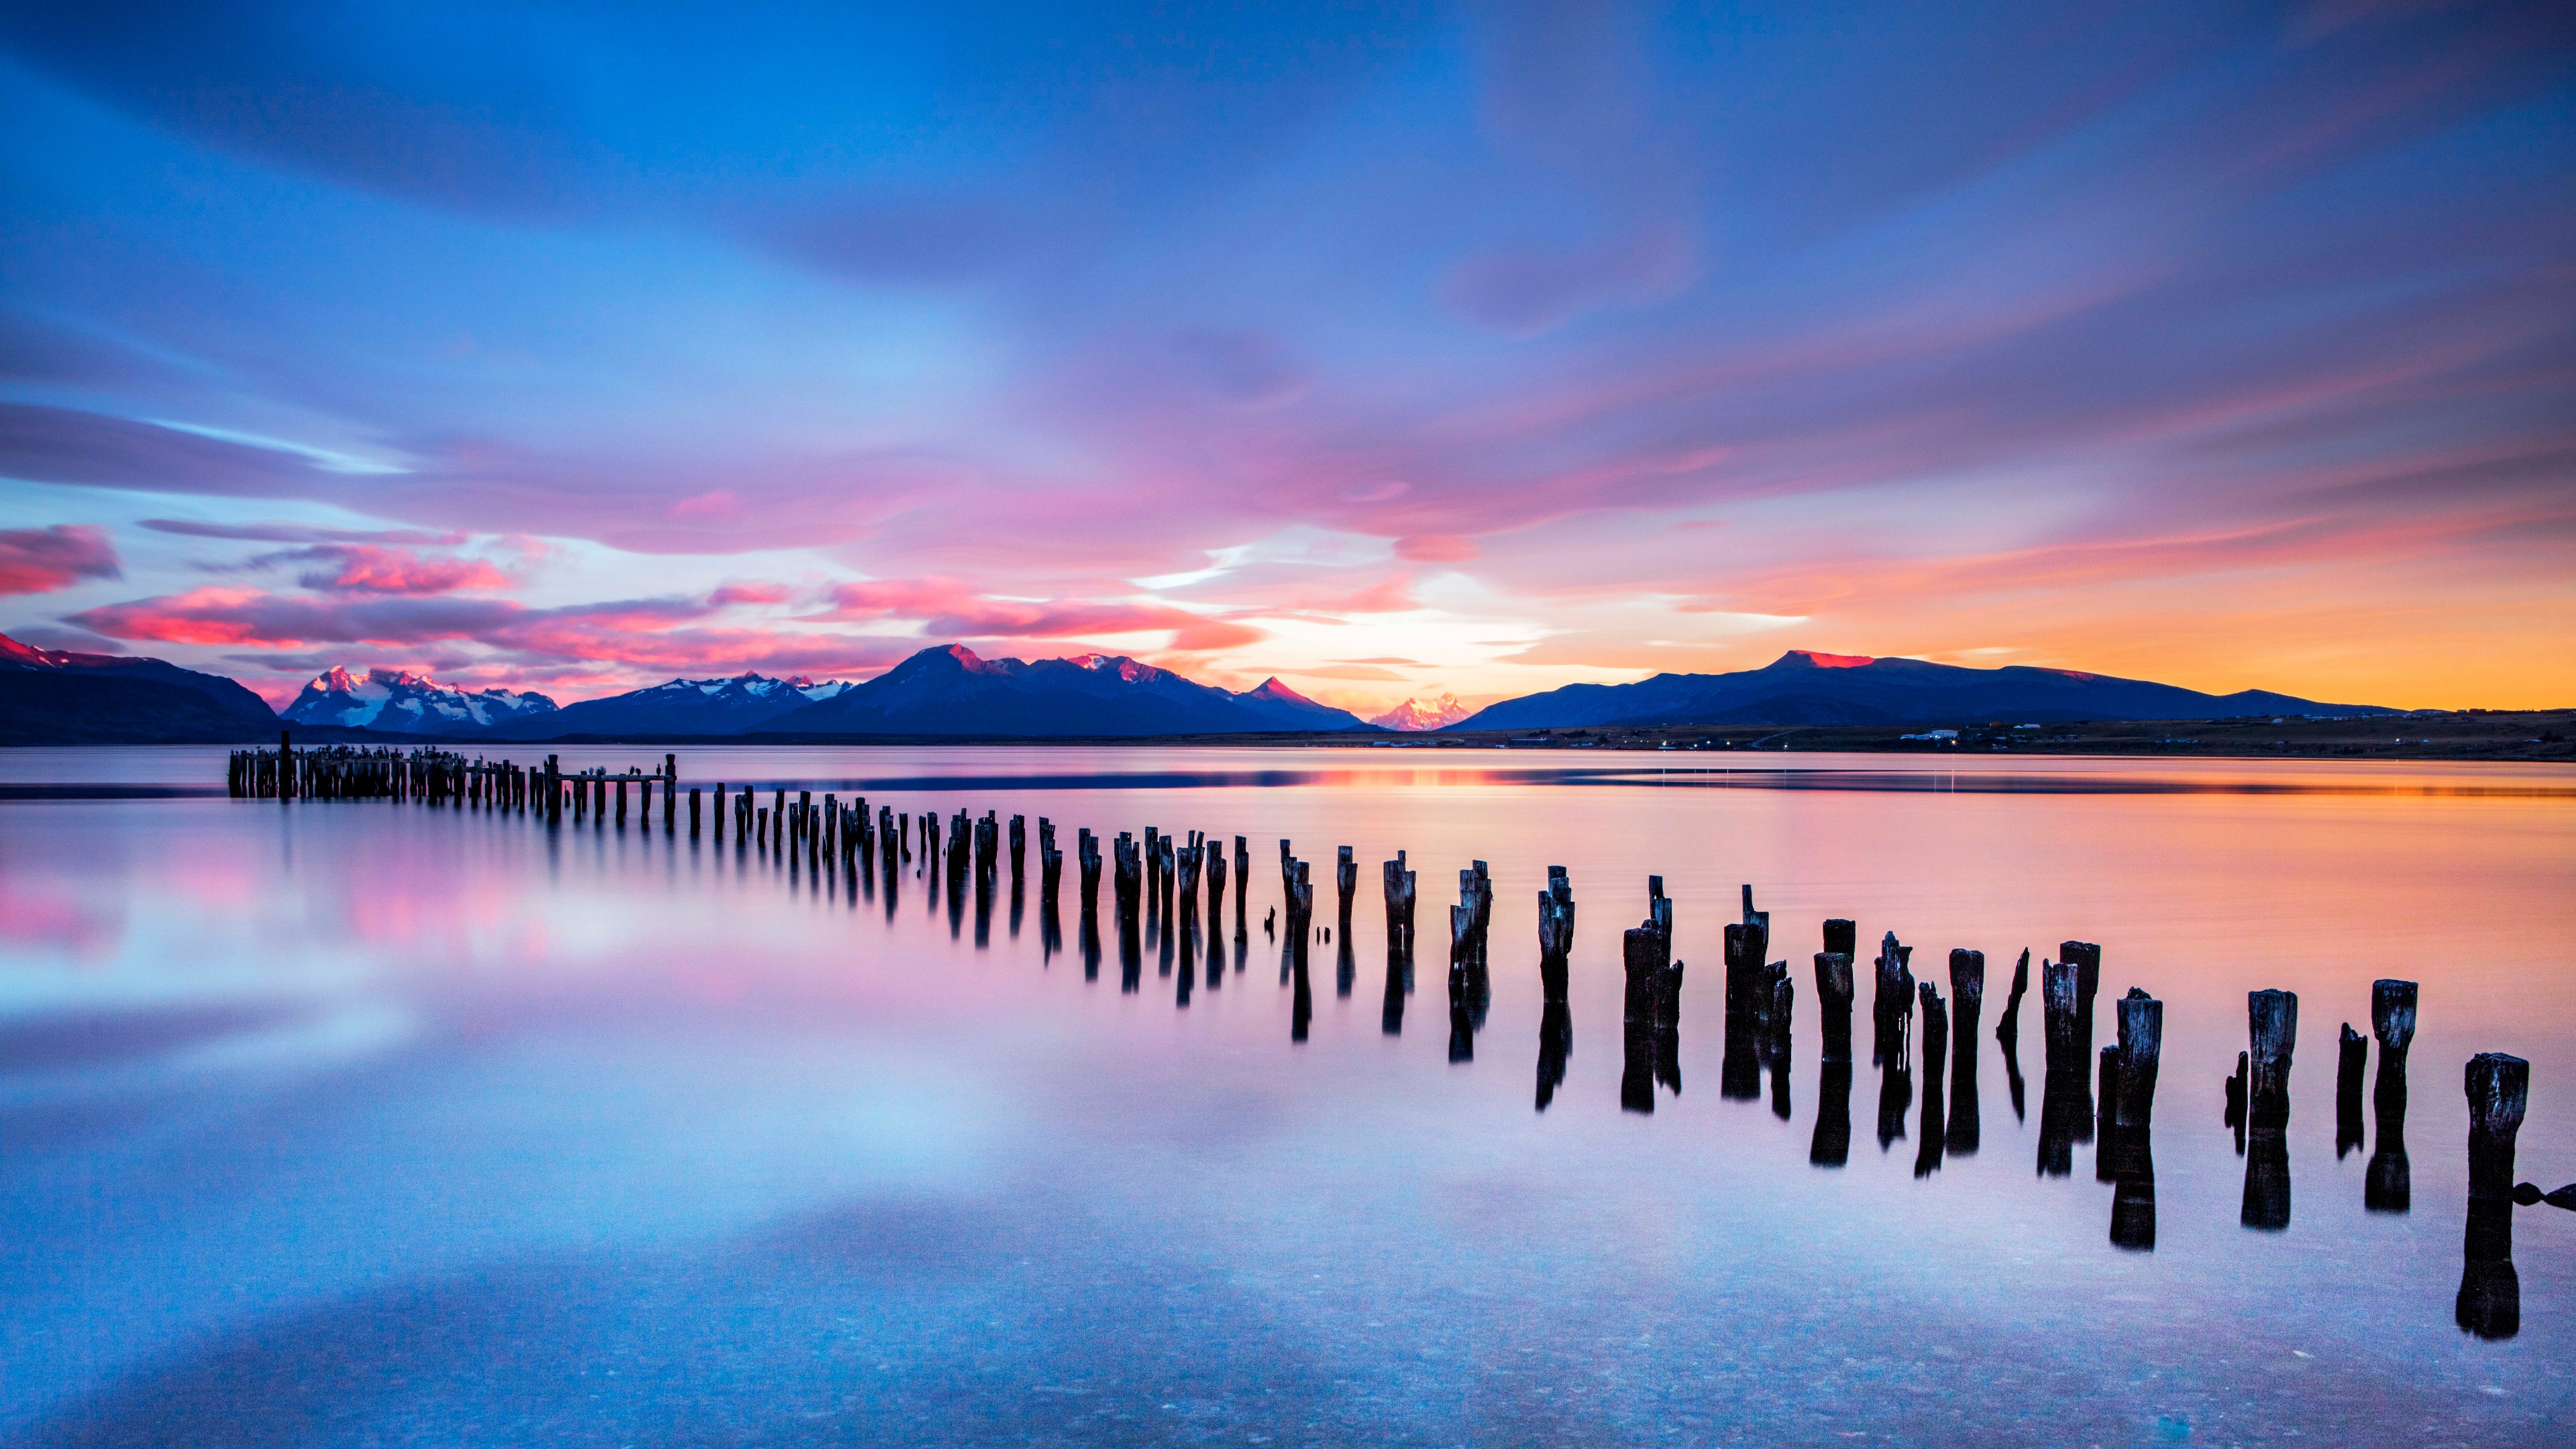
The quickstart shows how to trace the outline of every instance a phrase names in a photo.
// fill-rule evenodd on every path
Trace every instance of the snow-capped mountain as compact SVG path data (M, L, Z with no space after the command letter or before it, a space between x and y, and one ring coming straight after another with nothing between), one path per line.
M1444 692L1437 701L1428 703L1417 696L1368 721L1373 725L1401 732L1419 732L1439 729L1467 718L1472 712L1458 701L1453 693Z
M373 667L360 677L343 667L335 667L311 680L280 717L291 723L340 726L420 735L481 735L501 723L556 712L555 702L545 695L497 688L474 691L439 684L427 674Z
M548 714L508 723L494 730L497 737L513 739L548 739L574 735L722 735L742 732L785 712L836 697L855 686L846 680L817 681L802 675L781 679L749 672L732 678L680 679L618 695L578 702Z
M1215 688L1125 656L1092 655L1032 661L981 658L963 646L927 647L873 680L755 727L762 733L1044 737L1177 735L1361 729L1356 717L1300 696L1274 679L1242 693Z

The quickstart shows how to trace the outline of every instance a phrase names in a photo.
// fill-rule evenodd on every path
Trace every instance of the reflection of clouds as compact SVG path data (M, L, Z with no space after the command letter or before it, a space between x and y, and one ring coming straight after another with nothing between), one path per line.
M85 898L67 882L0 878L0 941L20 949L38 949L91 963L114 955L123 938L127 922L123 901L105 903Z

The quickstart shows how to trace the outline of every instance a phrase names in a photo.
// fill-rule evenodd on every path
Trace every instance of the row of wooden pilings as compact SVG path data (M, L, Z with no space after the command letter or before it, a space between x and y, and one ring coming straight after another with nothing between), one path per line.
M665 831L674 829L678 774L675 756L666 754L659 769L613 773L605 767L564 772L557 756L547 755L542 765L522 765L506 759L486 759L432 747L408 749L330 745L297 749L284 731L278 748L232 751L228 759L228 792L233 798L333 800L374 799L527 814L558 823L569 813L574 820L608 822L613 794L615 821L622 826L628 818L630 788L640 797L640 820L651 826L658 786ZM698 795L691 790L691 833L697 829Z
M2113 1185L2111 1242L2151 1250L2156 1238L2152 1124L2162 1045L2163 1003L2134 987L2113 1003L2115 1041L2094 1048L2102 947L2070 939L2038 968L2045 1054L2037 1171L2067 1176L2075 1143L2095 1142L2096 1178ZM829 793L729 787L718 782L709 813L699 787L688 790L688 831L877 881L892 895L904 864L949 889L953 925L970 884L985 904L1006 862L1016 912L1028 845L1025 816L950 814L910 814ZM625 825L630 785L649 830L658 784L665 833L677 832L678 769L668 754L658 772L562 771L555 756L534 768L431 749L295 749L282 737L279 751L236 751L229 766L233 794L256 798L391 799L519 812ZM1911 972L1913 949L1887 932L1872 963L1872 1066L1881 1072L1877 1132L1882 1151L1906 1135L1907 1114L1919 1099L1917 1176L1979 1150L1978 1059L1986 964L1982 951L1951 950L1943 990ZM1150 827L1109 840L1106 859L1122 991L1140 990L1145 939L1153 937L1168 975L1178 952L1181 1006L1195 989L1203 891L1208 990L1225 978L1222 922L1231 885L1235 972L1248 962L1250 855L1247 837L1173 836ZM2511 1262L2512 1208L2544 1202L2576 1210L2576 1184L2549 1193L2514 1178L2515 1147L2528 1096L2528 1063L2490 1052L2469 1060L2469 1212L2457 1322L2469 1333L2504 1338L2518 1331L2519 1285ZM2246 1168L2239 1222L2274 1232L2290 1224L2289 1077L2297 1036L2297 995L2266 989L2248 994L2248 1044L2221 1095ZM2373 1212L2408 1212L2412 1183L2404 1135L2407 1055L2415 1032L2417 984L2385 979L2372 984L2369 1037L2345 1023L2338 1037L2337 1155L2361 1147L2363 1079L2374 1040L2376 1142L2365 1173L2365 1206ZM1795 988L1786 962L1770 960L1771 919L1744 886L1739 920L1725 924L1722 1098L1758 1100L1767 1074L1774 1113L1787 1119ZM1680 1092L1679 1023L1685 964L1674 956L1674 903L1649 876L1645 919L1623 932L1623 1109L1651 1114L1659 1091ZM1823 1052L1811 1163L1840 1167L1850 1151L1857 925L1826 919L1813 966ZM1350 846L1337 849L1333 923L1317 926L1310 866L1279 840L1282 904L1262 925L1284 941L1280 981L1292 989L1291 1039L1306 1040L1312 1016L1309 946L1339 940L1338 995L1352 993L1351 923L1359 873ZM1449 1060L1470 1063L1491 999L1489 933L1494 887L1485 861L1461 868L1449 939ZM1535 1106L1548 1108L1572 1053L1570 969L1576 914L1570 873L1553 865L1537 898L1542 1015ZM1417 874L1401 850L1380 868L1388 967L1381 1030L1399 1034L1414 980ZM1102 838L1085 827L1076 836L1081 948L1087 978L1101 965ZM2031 952L2022 951L1995 1029L2017 1118L2026 1100L2018 1053L2020 1011L2032 981ZM1063 861L1052 820L1037 820L1041 935L1049 955L1063 946L1058 907Z

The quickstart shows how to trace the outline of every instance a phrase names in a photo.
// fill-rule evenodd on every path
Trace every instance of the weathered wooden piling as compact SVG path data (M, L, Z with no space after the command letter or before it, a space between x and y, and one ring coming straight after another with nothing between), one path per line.
M2469 1179L2468 1190L2471 1200L2511 1200L2518 1133L2526 1111L2530 1070L2526 1060L2502 1053L2482 1053L2470 1059L2463 1073L2470 1117L2468 1144Z
M1641 925L1623 932L1623 965L1625 973L1624 1020L1651 1026L1657 1021L1661 1003L1666 997L1665 976L1673 974L1672 994L1677 1000L1679 965L1671 960L1672 901L1662 893L1660 876L1649 880L1649 911Z
M2454 1319L2464 1331L2483 1339L2500 1340L2516 1336L2519 1326L2519 1281L2512 1260L2515 1144L2527 1105L2529 1070L2526 1060L2501 1053L2482 1053L2470 1059L2463 1073L2470 1118L2468 1211L2463 1244L2463 1273Z
M1851 1062L1851 1022L1855 991L1853 960L1848 952L1824 951L1815 954L1814 965L1823 1040L1822 1061L1828 1064Z
M2105 1047L2102 1097L2105 1107L2097 1153L2098 1175L2115 1183L2109 1237L2114 1246L2136 1251L2151 1251L2155 1244L2155 1185L2152 1146L2153 1099L2160 1063L2162 1003L2134 986L2117 1004L2117 1043Z
M2095 1003L2099 988L2102 948L2097 944L2072 940L2061 942L2059 952L2061 960L2074 964L2076 974L2078 1055L2090 1057L2095 1036Z
M1417 872L1408 867L1407 852L1399 850L1395 859L1381 863L1382 893L1389 958L1411 957L1415 946Z
M1561 865L1548 866L1548 887L1537 894L1537 927L1543 1000L1564 1001L1569 987L1571 946L1573 941L1575 905L1568 870Z
M1998 1041L2006 1044L2008 1053L2017 1041L2018 1027L2018 1014L2029 983L2030 951L2024 947L2016 964L2005 1010L2000 1014L1996 1034Z
M2065 961L2043 961L2040 974L2046 1065L2050 1072L2081 1071L2089 1065L2090 1043L2079 1038L2080 1017L2078 971L2076 963Z
M1892 930L1884 935L1881 951L1875 961L1873 1065L1883 1065L1889 1058L1902 1058L1904 1039L1910 1027L1915 998L1915 980L1910 971L1910 947L1902 946Z
M2297 996L2281 989L2249 992L2250 1078L2248 1097L2248 1123L2251 1128L2284 1126L2289 1120L2289 1081L2297 1031Z
M1913 1175L1920 1180L1938 1170L1943 1160L1946 1138L1946 1112L1944 1094L1944 1071L1948 1055L1949 1014L1936 985L1927 980L1916 983L1922 1022L1921 1045L1921 1105L1917 1132L1918 1146Z
M1823 922L1823 952L1836 953L1857 960L1857 930L1855 921L1838 918L1829 918Z
M1767 991L1768 982L1765 975L1769 945L1767 913L1752 911L1750 885L1743 886L1745 907L1742 920L1725 924L1722 931L1725 1004L1728 1013L1747 1013L1767 1008L1767 1002L1757 1000Z
M2407 1097L2406 1063L2416 1025L2418 989L2416 982L2396 979L2374 980L2372 991L2372 1030L2380 1051L2373 1091L2374 1102L2384 1116L2392 1106L2402 1121Z
M1980 1023L1984 977L1984 957L1982 951L1954 948L1949 955L1951 1054L1948 1119L1945 1130L1946 1155L1955 1159L1974 1155L1981 1146L1981 1121L1977 1077Z
M2240 1222L2251 1230L2280 1231L2289 1227L2292 1214L2291 1182L2285 1128L2290 1118L2289 1083L2296 1036L2297 1004L2296 994L2275 989L2248 993L2250 1044L2245 1058L2247 1073L2244 1114L2247 1164Z
M2348 1021L2339 1027L2336 1093L2336 1153L2338 1160L2364 1145L2363 1080L2367 1062L2370 1038L2355 1030Z

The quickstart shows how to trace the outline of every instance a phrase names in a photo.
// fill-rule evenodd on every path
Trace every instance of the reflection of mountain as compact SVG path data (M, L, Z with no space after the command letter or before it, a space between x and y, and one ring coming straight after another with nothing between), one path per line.
M884 674L826 699L782 714L756 727L754 733L1041 737L1134 736L1364 729L1355 715L1308 700L1274 679L1243 693L1214 688L1123 656L1094 655L1033 661L982 659L961 645L923 649Z
M395 733L427 735L479 735L501 721L554 712L556 705L545 695L494 688L474 692L440 684L425 674L376 667L357 677L345 668L336 666L308 683L282 716L291 723L362 728Z
M1985 671L1908 659L1832 655L1792 650L1765 668L1722 674L1663 674L1626 686L1581 684L1498 703L1464 720L1463 728L1492 729L1733 723L1775 725L1899 725L1999 721L2210 719L2260 714L2337 715L2392 713L2378 707L2326 704L2256 689L2218 696L2167 685L2070 671L2016 666Z
M1401 732L1416 732L1434 730L1463 721L1472 714L1453 694L1444 692L1436 702L1427 703L1418 697L1410 699L1383 714L1368 720L1370 724Z
M680 679L623 694L574 703L555 711L505 721L493 727L492 736L503 739L550 739L573 735L724 735L742 732L785 712L831 698L856 686L842 681L816 682L803 676L781 679L747 673L730 679Z
M158 659L40 650L0 634L0 744L190 742L246 741L262 738L277 729L277 717L259 697L230 679L188 670Z

